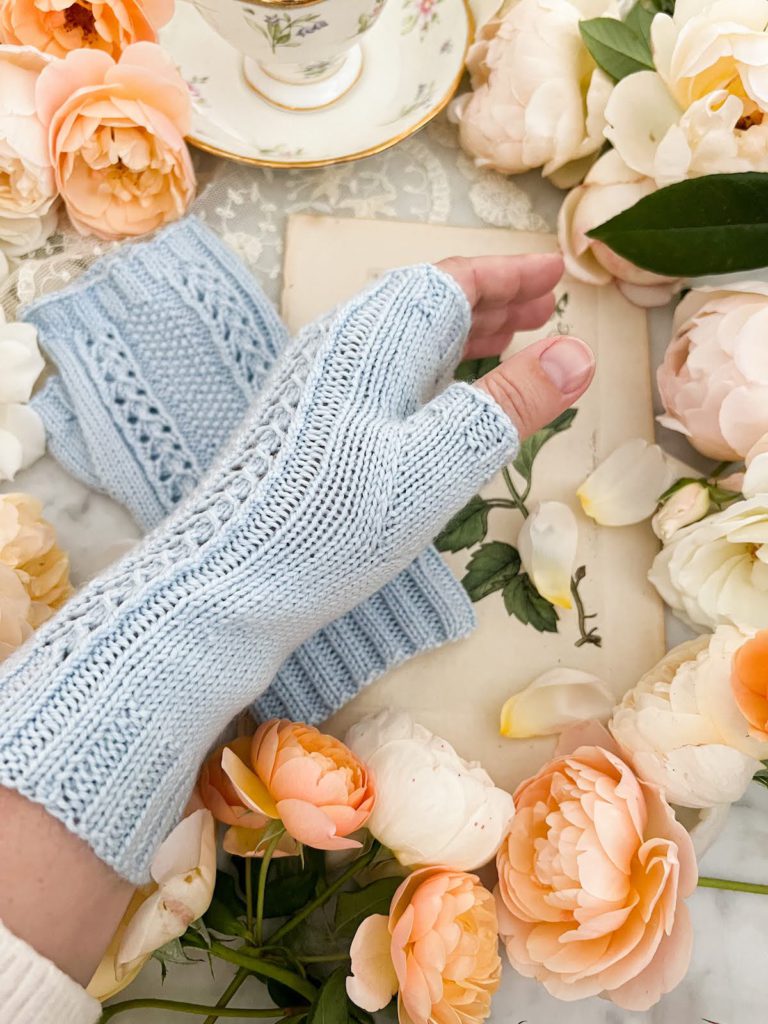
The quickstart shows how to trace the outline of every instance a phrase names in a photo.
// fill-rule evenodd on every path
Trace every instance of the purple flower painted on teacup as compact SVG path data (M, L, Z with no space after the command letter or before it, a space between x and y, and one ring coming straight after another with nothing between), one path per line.
M310 24L300 26L297 30L296 34L300 37L305 37L310 35L317 31L327 27L328 22L322 21L316 21Z
M269 43L273 54L281 47L296 47L300 45L296 37L302 38L327 26L327 22L320 19L318 14L309 14L294 17L288 13L270 14L262 19L252 9L243 11L249 24L264 36Z

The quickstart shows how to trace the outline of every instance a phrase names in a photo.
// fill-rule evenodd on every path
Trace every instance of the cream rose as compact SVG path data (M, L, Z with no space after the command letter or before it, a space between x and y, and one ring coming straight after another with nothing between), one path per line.
M768 742L759 742L750 736L750 724L738 707L731 684L734 657L748 638L745 634L730 626L720 626L714 634L684 644L671 651L628 692L614 712L609 728L639 776L661 788L670 802L687 807L702 808L731 803L742 797L762 758L768 757Z
M367 764L375 783L377 800L365 827L406 866L442 865L463 870L477 869L493 858L514 811L512 796L497 787L479 764L464 761L446 741L434 735L404 712L384 711L364 719L351 728L346 737L350 749Z
M629 208L656 189L655 183L627 166L616 150L610 150L592 166L582 185L570 191L561 206L558 221L558 238L564 257L567 271L574 277L589 284L602 285L614 282L626 297L637 305L648 307L666 304L680 287L680 281L654 274L638 267L616 254L603 243L589 238L587 232Z
M484 26L466 58L474 92L458 98L451 111L458 122L462 147L474 157L477 164L508 173L521 173L537 167L565 188L581 180L590 159L603 144L604 109L612 82L597 68L582 41L578 25L580 19L602 13L607 5L601 0L522 0L506 8Z
M652 24L652 46L655 66L683 110L713 91L721 89L743 100L745 104L744 116L750 117L759 111L768 111L768 0L677 0L674 15L658 14Z
M768 333L768 285L761 282L743 282L722 290L705 288L692 290L677 308L674 320L674 333L657 376L665 414L658 419L665 426L684 434L699 451L712 458L730 460L743 458L768 430L768 360L766 356L766 337Z
M21 255L40 247L55 228L57 217L55 209L56 189L47 143L46 131L36 112L35 91L39 74L49 61L46 57L29 47L4 45L0 50L0 248L10 255Z

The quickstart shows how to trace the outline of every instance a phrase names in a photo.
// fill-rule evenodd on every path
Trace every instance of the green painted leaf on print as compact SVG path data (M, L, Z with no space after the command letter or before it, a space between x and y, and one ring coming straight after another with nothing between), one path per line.
M472 601L477 602L495 591L502 590L520 572L521 562L517 549L506 543L495 541L483 545L473 553L462 582Z
M479 496L474 496L470 502L451 519L435 540L435 545L439 551L455 552L475 545L485 538L488 528L488 518L489 504Z
M503 589L503 598L508 614L515 617L524 624L530 625L539 632L557 632L558 624L558 616L555 607L548 601L540 595L526 573L521 573L509 581Z
M529 484L532 477L533 463L544 444L557 434L570 428L577 414L577 409L568 409L549 424L529 437L521 443L519 452L513 463L515 469Z

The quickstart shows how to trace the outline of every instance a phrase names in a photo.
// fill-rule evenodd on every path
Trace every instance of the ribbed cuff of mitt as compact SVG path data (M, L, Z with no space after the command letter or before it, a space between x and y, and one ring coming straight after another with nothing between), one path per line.
M0 1024L95 1024L101 1014L101 1004L54 964L12 933L0 921Z
M251 708L259 721L277 717L317 724L329 717L357 695L362 688L416 655L466 637L475 629L476 621L472 605L465 591L434 548L429 548L395 579L362 604L306 641L285 663L265 694Z

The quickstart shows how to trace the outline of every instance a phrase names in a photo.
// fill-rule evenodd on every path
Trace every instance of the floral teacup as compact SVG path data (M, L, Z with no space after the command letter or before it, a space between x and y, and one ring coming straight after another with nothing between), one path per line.
M308 110L329 105L346 93L360 77L363 59L359 41L377 20L387 0L231 0L192 0L207 22L245 56L245 75L250 84L270 102L289 109Z

